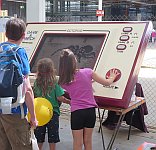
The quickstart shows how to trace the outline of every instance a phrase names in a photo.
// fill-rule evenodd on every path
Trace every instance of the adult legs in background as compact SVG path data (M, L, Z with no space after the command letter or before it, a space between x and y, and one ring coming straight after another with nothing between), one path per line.
M111 130L114 130L117 124L119 117L120 116L115 114L117 113L113 111L108 111L108 115L106 119L103 121L102 125Z

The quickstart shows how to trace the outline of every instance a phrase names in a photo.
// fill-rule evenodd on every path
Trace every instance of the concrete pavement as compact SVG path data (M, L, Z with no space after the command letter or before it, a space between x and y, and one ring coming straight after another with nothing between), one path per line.
M114 143L112 150L116 148L119 150L137 150L138 146L142 144L143 142L156 143L156 130L149 130L149 133L145 133L137 129L132 127L130 138L131 139L127 140L128 132L128 126L121 126L121 127ZM57 144L57 150L72 150L72 134L70 128L70 120L69 115L65 114L62 114L60 117L60 138L61 142ZM101 135L102 134L98 133L99 125L99 121L97 120L93 135L93 150L103 150ZM107 147L108 144L113 132L112 130L108 130L107 128L103 127L104 137L105 146ZM44 144L44 150L49 150L47 140L46 141Z

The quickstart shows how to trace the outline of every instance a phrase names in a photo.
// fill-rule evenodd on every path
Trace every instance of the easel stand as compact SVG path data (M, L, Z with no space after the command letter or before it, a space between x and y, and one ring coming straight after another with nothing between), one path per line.
M130 102L129 107L125 109L123 108L114 107L104 106L100 107L99 105L98 112L100 124L99 131L101 131L101 133L103 148L105 150L112 150L112 147L116 138L117 135L122 122L125 116L125 114L132 110L136 111L135 110L136 108L144 103L145 103L145 102L144 98L140 97L137 97L136 100ZM103 109L105 113L105 110L113 111L117 113L116 114L120 116L116 127L113 133L109 143L106 149L105 147L104 138L102 126L102 124L104 112L101 118L100 108L101 109ZM131 124L130 125L128 135L128 139L129 139L131 128ZM131 123L132 123L133 116L133 114L131 118Z

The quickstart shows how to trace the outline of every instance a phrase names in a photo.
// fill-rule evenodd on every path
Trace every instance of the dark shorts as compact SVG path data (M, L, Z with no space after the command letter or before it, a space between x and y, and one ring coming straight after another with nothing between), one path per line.
M94 128L96 119L96 113L95 108L86 108L88 109L83 109L77 110L71 113L71 129L74 130L79 130L85 128Z
M45 125L43 126L38 126L35 130L35 135L38 143L43 143L45 140L45 136L47 130L48 133L48 142L51 143L55 143L60 142L59 133L59 116L58 114L54 112L52 119Z

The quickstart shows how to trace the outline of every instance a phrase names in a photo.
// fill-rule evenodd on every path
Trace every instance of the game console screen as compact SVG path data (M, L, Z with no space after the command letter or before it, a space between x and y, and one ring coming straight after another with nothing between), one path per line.
M93 69L95 63L105 39L105 34L101 35L92 34L88 35L80 34L72 35L74 34L44 34L44 35L38 47L37 54L36 52L33 59L31 62L31 72L35 73L36 71L36 65L38 60L45 57L51 58L53 61L58 72L58 70L59 58L61 50L64 49L68 48L72 50L75 55L76 55L79 67L80 68L88 67Z

